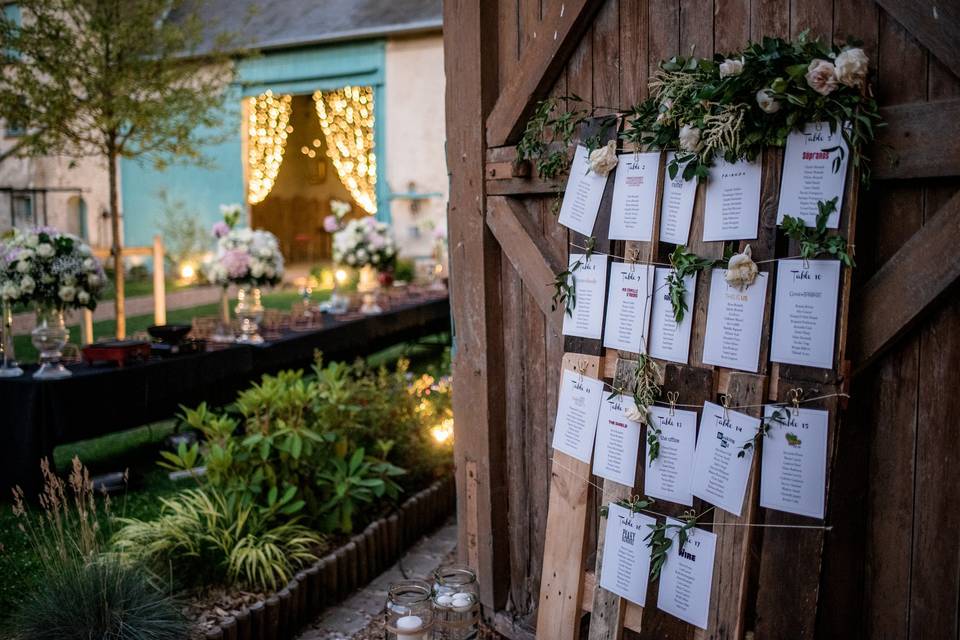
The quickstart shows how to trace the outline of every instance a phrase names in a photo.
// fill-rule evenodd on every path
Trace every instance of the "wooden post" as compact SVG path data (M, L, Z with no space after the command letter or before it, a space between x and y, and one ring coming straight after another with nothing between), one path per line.
M88 309L82 309L81 336L81 344L84 345L90 344L94 341L93 326L93 317L92 312Z
M164 263L164 248L162 236L158 234L153 238L153 284L154 306L154 323L157 325L166 325L166 318L165 282Z

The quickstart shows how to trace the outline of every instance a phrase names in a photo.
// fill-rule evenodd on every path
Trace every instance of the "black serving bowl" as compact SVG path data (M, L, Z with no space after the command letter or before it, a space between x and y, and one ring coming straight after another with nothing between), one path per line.
M147 328L149 335L155 339L167 344L177 344L181 342L186 335L190 333L192 326L185 324L170 324L166 325L154 325Z

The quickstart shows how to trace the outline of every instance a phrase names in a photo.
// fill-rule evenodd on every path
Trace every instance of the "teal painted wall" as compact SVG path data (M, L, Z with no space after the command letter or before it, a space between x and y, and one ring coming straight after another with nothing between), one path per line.
M239 63L237 82L227 99L230 111L223 123L224 143L205 148L205 155L212 160L213 167L201 168L174 163L161 172L148 161L121 161L121 181L125 245L134 246L150 244L162 214L161 193L165 191L171 201L181 200L209 226L220 218L219 205L223 203L245 203L242 162L240 98L257 95L269 89L275 93L310 94L317 90L327 90L349 85L373 85L375 92L375 141L378 160L378 218L389 222L389 207L387 181L383 169L385 162L385 111L383 104L384 59L385 43L381 41L365 41L266 53Z

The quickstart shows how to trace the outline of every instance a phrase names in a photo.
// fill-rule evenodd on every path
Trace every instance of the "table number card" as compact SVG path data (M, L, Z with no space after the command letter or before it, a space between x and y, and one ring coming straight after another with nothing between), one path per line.
M589 152L585 146L578 145L570 168L569 175L558 219L559 223L585 236L593 236L593 230L607 178L589 170Z
M552 445L555 450L561 451L583 462L590 462L599 412L604 393L603 381L569 370L564 370L560 390Z
M570 268L578 261L582 261L572 277L575 285L576 303L571 313L564 313L562 335L596 339L600 339L603 325L604 297L606 284L607 256L594 254L587 259L584 254L570 254L569 259Z
M641 606L645 603L651 557L651 550L644 540L656 522L654 518L635 512L615 503L609 503L600 576L600 586L605 589Z
M713 241L757 238L759 217L761 178L761 165L758 161L750 162L745 160L729 163L721 158L716 160L710 171L706 187L703 241Z
M669 173L665 174L661 206L660 241L678 244L687 244L691 225L697 185L697 180L684 180L682 176L683 165L681 165L675 178L670 179ZM675 159L676 154L672 151L666 155L666 166Z
M639 353L646 353L646 334L651 313L652 301L651 296L654 274L654 267L650 265L615 262L610 265L610 284L607 299L603 346L615 349Z
M793 131L788 135L784 155L783 170L777 218L778 225L782 222L785 214L801 218L807 226L815 226L818 212L817 202L838 198L837 210L828 217L827 228L838 228L849 155L849 150L839 127L831 133L829 122L807 123L801 131Z
M644 493L648 496L692 507L693 497L691 490L696 436L697 413L692 411L676 410L671 414L670 408L654 405L649 408L650 418L654 426L660 429L659 443L660 448L658 457L647 465L644 478ZM647 443L645 459L649 460L649 443Z
M777 268L777 275L771 346L771 360L776 362L831 369L833 365L836 320L839 292L841 265L840 260L779 260Z
M657 603L658 609L703 629L707 628L717 536L713 533L695 527L688 530L689 537L685 544L680 545L678 537L673 538L673 543L667 551L667 558L661 570ZM666 525L683 526L682 522L667 517ZM678 528L668 528L667 535L678 536Z
M680 323L676 322L672 307L667 279L672 269L665 267L656 267L653 289L653 299L649 345L649 354L655 358L684 364L688 362L696 281L696 275L692 274L684 278L685 288L684 300L688 309Z
M641 424L628 418L628 414L637 407L631 395L618 394L604 400L601 406L598 422L594 455L593 474L632 488L635 482L641 430Z
M703 363L753 372L758 372L760 346L768 276L764 273L759 273L754 283L742 290L729 285L725 279L726 269L713 269L711 275L711 285L704 342Z
M752 461L752 451L748 450L744 457L739 457L742 445L754 438L761 423L760 419L732 410L727 410L716 404L704 402L696 448L692 486L692 494L737 516L741 513Z
M651 153L631 153L619 155L619 160L615 174L610 223L608 235L610 240L651 241L652 235L660 157L659 151Z
M763 440L761 463L760 506L820 519L824 518L826 455L829 411L788 407L766 406L765 411L766 422L771 427ZM782 420L773 419L773 414L779 410Z

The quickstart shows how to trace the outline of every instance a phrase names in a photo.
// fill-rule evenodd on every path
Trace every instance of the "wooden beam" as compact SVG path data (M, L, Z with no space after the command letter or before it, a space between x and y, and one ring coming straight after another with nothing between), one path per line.
M912 36L956 76L960 78L960 6L955 2L946 2L934 0L876 0L878 5L905 28Z
M487 121L487 141L490 146L501 146L518 138L537 101L545 97L563 69L566 62L591 24L591 19L603 3L597 0L568 0L564 2L545 3L543 8L542 27L521 57L519 69L503 89Z
M960 276L960 261L956 256L956 247L960 245L960 192L958 192L878 270L863 287L854 303L851 317L857 319L850 333L850 353L856 371L862 370L874 361L881 353L915 324Z
M593 612L594 595L598 588L596 574L590 570L584 573L581 606L584 612ZM632 602L626 601L624 616L622 627L640 633L644 610L644 608Z
M874 179L898 179L951 176L960 176L960 141L955 136L943 135L943 123L956 122L960 119L960 98L942 101L909 103L883 108L880 112L888 125L878 130L878 136L872 152L872 175Z
M529 161L525 161L521 163L516 162L517 155L515 145L487 149L486 160L486 187L489 195L539 195L556 194L564 189L566 182L566 175L550 180L544 180L537 175ZM573 148L568 150L568 156L572 158Z
M556 327L562 327L563 310L559 308L554 310L550 285L555 278L555 274L563 269L563 265L556 263L536 242L520 220L524 214L523 205L511 199L500 196L491 196L488 201L487 225L500 245L501 249L519 275L526 288L548 320Z

